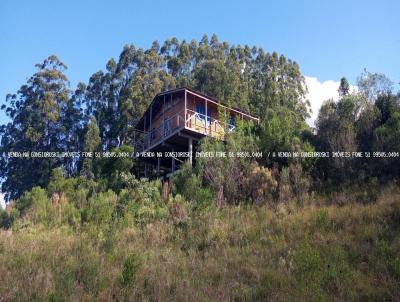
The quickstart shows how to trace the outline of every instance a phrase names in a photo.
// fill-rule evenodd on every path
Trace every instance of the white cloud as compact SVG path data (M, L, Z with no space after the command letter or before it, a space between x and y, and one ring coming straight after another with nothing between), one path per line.
M330 99L337 101L339 97L338 90L341 81L336 81L330 80L321 82L315 77L305 76L305 81L308 88L308 92L306 98L310 101L312 110L311 117L307 121L310 126L314 127L321 106L324 101ZM350 85L350 92L353 92L357 90L358 87Z
M310 126L314 127L316 119L317 119L320 107L324 101L333 98L335 101L339 99L338 90L340 82L338 81L329 80L321 83L316 77L312 77L306 76L305 80L308 90L306 97L310 102L312 111L311 118L309 118L307 122L308 122Z
M5 206L4 196L3 193L0 192L0 208L5 209L6 204Z

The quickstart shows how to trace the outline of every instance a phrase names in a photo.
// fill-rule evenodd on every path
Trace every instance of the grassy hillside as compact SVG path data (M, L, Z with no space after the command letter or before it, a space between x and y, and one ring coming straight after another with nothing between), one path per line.
M12 229L0 231L0 301L132 301L136 300L159 301L253 301L262 300L285 301L339 301L348 300L387 301L400 300L400 191L392 187L380 195L377 202L372 204L359 204L349 199L345 206L311 205L300 207L281 204L274 209L254 206L229 206L222 209L209 208L194 211L189 204L178 195L156 209L146 208L135 209L143 216L133 216L133 222L85 223L78 226L71 223L44 223L31 212L14 224ZM137 217L153 217L148 220L137 220ZM60 211L53 215L61 215L65 212Z

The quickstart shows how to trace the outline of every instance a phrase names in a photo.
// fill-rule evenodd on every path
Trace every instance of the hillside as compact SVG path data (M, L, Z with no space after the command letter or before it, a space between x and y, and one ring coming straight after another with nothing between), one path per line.
M8 119L0 128L0 184L8 208L0 211L0 301L294 301L400 301L400 93L386 75L364 70L357 79L357 89L343 76L338 87L338 100L324 99L313 129L307 124L310 108L305 80L298 63L278 52L269 52L258 46L237 45L221 40L214 34L210 38L205 34L200 41L171 38L161 43L155 40L147 50L131 44L124 46L118 58L108 59L104 70L95 71L86 82L72 88L67 76L67 66L54 54L35 65L36 70L1 107ZM175 138L179 148L166 140L172 133L172 118L187 120L189 111L204 127L194 144L192 136L179 132ZM147 142L164 137L155 153L159 157L147 160L135 155L142 150L135 140L137 131L143 135L137 139ZM170 157L173 152L195 154L188 160ZM175 115L183 104L184 116ZM207 107L209 97L213 99L214 108ZM210 135L211 127L221 135ZM246 112L251 114L251 119L242 118ZM193 97L186 98L189 88Z
M67 211L67 203L54 213L37 209L29 213L28 218L15 222L13 229L0 231L0 301L133 301L137 300L158 301L259 301L263 300L286 301L330 301L345 300L392 301L400 299L400 223L400 189L393 186L385 190L374 204L360 204L349 200L347 205L340 207L332 205L307 205L301 208L292 204L280 204L274 210L265 206L245 205L196 210L180 196L172 197L165 203L159 203L156 207L144 206L136 209L138 215L111 224L91 222L78 226L73 224L70 215L69 222L61 222ZM98 217L102 221L113 221L105 206ZM103 207L116 196L109 193L101 197ZM36 190L35 198L40 198L40 190Z

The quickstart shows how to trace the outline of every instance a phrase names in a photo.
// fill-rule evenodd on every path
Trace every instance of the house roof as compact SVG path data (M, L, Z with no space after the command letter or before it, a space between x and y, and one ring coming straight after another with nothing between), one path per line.
M252 118L259 120L259 117L256 116L246 111L236 107L231 107L221 102L215 98L207 95L203 93L188 87L183 86L185 87L182 87L166 91L159 93L155 96L144 113L143 114L141 118L136 125L135 128L142 128L142 126L144 122L144 118L146 114L148 114L149 111L152 106L155 107L161 106L160 105L162 101L161 96L168 95L173 93L184 92L185 90L194 95L197 95L208 100L209 101L213 102L230 109L231 110L239 112L237 113L242 113Z

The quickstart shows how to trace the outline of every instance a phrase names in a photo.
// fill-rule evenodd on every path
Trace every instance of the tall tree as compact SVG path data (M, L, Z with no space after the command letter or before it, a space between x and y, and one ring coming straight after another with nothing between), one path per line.
M160 91L186 85L190 86L217 98L223 102L246 110L250 110L254 113L263 116L268 108L283 106L288 108L298 115L299 119L305 119L309 113L309 105L305 98L306 89L303 77L297 63L275 53L266 55L263 50L255 47L230 45L226 42L220 42L215 33L210 39L205 34L199 43L193 39L189 44L184 40L180 43L177 38L167 39L160 48L159 42L155 41L150 49L138 49L133 45L125 46L117 62L110 60L105 71L96 72L91 78L88 85L86 98L88 111L96 115L104 144L113 147L129 142L131 130L154 96Z
M379 73L372 73L364 69L364 72L358 77L357 81L357 85L359 90L365 97L371 101L375 101L380 95L391 94L393 87L393 83L388 77L383 74Z
M344 77L342 77L340 81L339 90L338 88L339 97L342 97L348 95L350 91L350 86L348 80Z
M81 175L86 177L89 179L93 179L97 173L94 168L94 164L96 160L95 153L101 151L101 144L100 131L97 122L96 118L93 116L90 122L87 127L84 138L83 149L84 152L87 152L88 155L91 154L91 156L83 157L82 164L82 168L80 172Z
M84 95L86 87L83 83L79 83L77 88L72 96L68 100L61 112L61 130L64 135L65 150L71 152L79 152L82 148L84 129L84 111L83 107L84 101ZM68 176L76 175L78 171L79 158L75 157L65 157L63 163L67 177Z
M107 63L104 71L98 71L91 76L87 85L79 84L71 98L67 80L63 72L66 67L55 57L51 57L39 66L40 70L32 78L28 84L21 87L18 96L11 96L8 111L14 122L3 127L3 137L2 150L7 151L18 150L80 150L84 145L84 130L83 125L87 125L95 117L101 140L101 149L110 150L132 142L134 126L157 93L180 86L188 86L196 88L232 106L248 110L264 119L270 110L289 113L294 125L304 125L305 118L309 115L309 105L305 97L306 90L304 79L296 62L276 53L269 54L256 47L233 45L221 40L214 34L210 38L205 34L200 41L180 41L176 38L167 39L162 45L155 40L149 49L137 48L133 45L125 45L117 61L111 58ZM11 192L16 186L17 181L26 184L19 186L24 190L33 184L32 180L25 179L24 165L13 165L13 161L19 161L3 156L2 163L3 171L17 171L16 166L21 168L20 175L13 180L11 174L3 188ZM55 166L63 165L68 175L74 175L81 167L83 161L50 159L39 161L48 165L40 171L50 171ZM35 184L46 184L49 172L43 172L43 176L35 177ZM12 172L3 172L5 178Z
M354 98L350 96L346 96L337 102L330 100L324 103L320 110L317 121L318 145L319 150L327 152L350 152L357 151L356 129L355 124L357 113L357 103ZM337 183L341 183L350 179L354 170L353 163L355 162L346 156L342 157L326 158L320 159L320 169L321 177L325 180L331 180Z
M62 159L55 157L47 158L37 157L28 159L16 157L8 157L8 152L40 151L65 151L67 147L66 140L68 133L62 124L65 111L70 108L68 104L70 93L68 80L64 72L68 67L55 56L50 56L41 64L36 65L38 71L20 89L17 94L7 96L8 106L3 107L12 121L1 128L2 132L1 148L3 152L0 164L0 177L5 179L2 185L2 189L6 194L6 199L17 198L23 192L36 185L44 186L48 183L52 168L62 165Z

